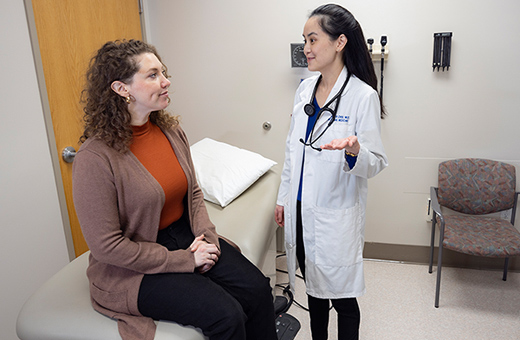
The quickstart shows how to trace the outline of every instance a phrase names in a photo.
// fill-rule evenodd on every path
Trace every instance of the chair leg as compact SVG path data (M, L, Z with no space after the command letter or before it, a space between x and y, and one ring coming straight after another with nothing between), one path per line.
M504 270L503 275L503 281L506 281L507 279L508 266L509 262L509 258L505 258Z
M435 219L435 213L433 214L432 223L431 240L430 249L429 268L429 272L431 275L432 271L433 263L434 251L434 247L435 229L436 222Z
M440 293L441 272L442 266L442 254L443 250L442 241L442 237L439 243L439 250L437 268L436 292L435 295L435 307L437 308L439 307Z
M441 223L440 227L439 246L438 253L437 274L436 288L435 301L435 307L437 308L439 307L440 291L441 275L442 263L443 247L444 233L445 227L443 223Z

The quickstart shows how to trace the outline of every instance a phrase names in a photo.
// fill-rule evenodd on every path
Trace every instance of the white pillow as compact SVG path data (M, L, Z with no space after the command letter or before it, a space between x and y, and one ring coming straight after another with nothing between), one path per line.
M277 163L256 153L207 138L205 138L191 146L192 157L198 182L204 194L204 198L209 201L225 207L241 194L251 185L274 165Z

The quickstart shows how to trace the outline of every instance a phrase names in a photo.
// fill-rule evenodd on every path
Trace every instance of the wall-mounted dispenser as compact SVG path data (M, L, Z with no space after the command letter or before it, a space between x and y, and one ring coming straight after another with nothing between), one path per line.
M452 38L453 32L444 32L442 33L434 33L433 58L433 64L432 62L433 72L436 68L438 72L441 67L444 72L445 68L448 72L450 66L451 50Z

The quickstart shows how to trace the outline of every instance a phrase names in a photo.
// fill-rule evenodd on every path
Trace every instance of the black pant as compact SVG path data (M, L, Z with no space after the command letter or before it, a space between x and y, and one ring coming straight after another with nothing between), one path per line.
M360 312L356 298L344 298L342 299L331 299L332 305L338 314L338 340L355 340L359 339ZM329 299L320 299L307 295L311 330L313 340L324 340L328 339L329 307ZM305 249L304 249L301 212L301 202L297 201L296 246L296 252L297 258L302 274L305 279Z
M200 328L204 334L212 340L246 339L277 340L274 316L273 298L268 278L232 246L219 238L221 255L215 266L204 274L196 273L172 273L145 275L141 284L138 299L138 308L143 315L159 320L169 320L185 325L190 325ZM188 220L184 217L159 233L157 242L171 250L186 249L190 246L194 239Z

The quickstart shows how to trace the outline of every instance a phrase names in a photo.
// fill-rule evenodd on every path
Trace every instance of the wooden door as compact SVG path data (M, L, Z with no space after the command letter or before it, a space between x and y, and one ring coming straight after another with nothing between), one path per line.
M32 0L32 5L42 61L45 80L58 154L60 155L60 166L74 246L76 257L88 250L79 225L72 198L72 163L66 163L61 157L64 147L71 146L78 150L80 137L82 133L82 107L80 103L80 97L84 84L86 70L91 57L107 41L119 39L142 39L138 0Z

